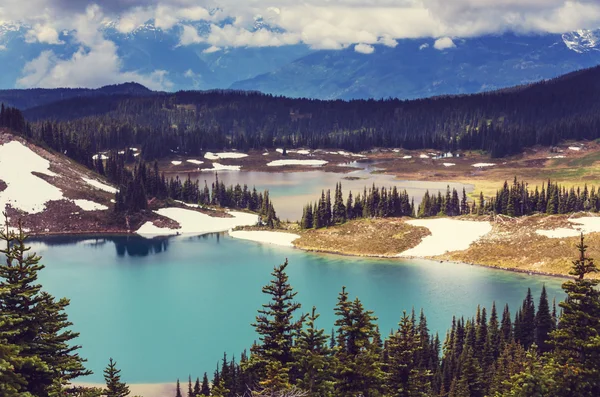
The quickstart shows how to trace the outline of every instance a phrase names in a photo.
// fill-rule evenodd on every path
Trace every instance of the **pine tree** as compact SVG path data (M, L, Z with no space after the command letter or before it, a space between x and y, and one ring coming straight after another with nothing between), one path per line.
M380 392L382 373L380 367L380 358L373 340L375 333L375 327L374 323L376 319L371 311L365 310L359 299L350 302L344 287L339 295L335 311L338 317L335 324L338 328L337 345L335 356L339 366L336 373L335 394L351 396L371 396Z
M106 384L106 390L107 388L106 397L124 397L129 395L130 391L128 386L123 382L121 382L120 371L116 366L116 362L110 357L109 363L104 372L104 377ZM178 388L179 386L179 380L178 382Z
M39 264L41 257L27 252L31 249L25 246L25 242L28 237L23 231L19 221L18 233L9 232L7 219L6 228L0 232L0 240L5 241L6 247L0 251L7 258L0 266L0 291L4 291L0 304L0 313L9 321L4 321L4 338L8 346L14 345L18 346L19 356L32 366L22 366L14 369L15 376L24 380L23 389L34 395L43 396L62 393L67 385L76 377L92 374L83 367L84 360L77 353L79 347L71 342L79 335L69 330L70 324L65 309L70 302L66 299L55 300L50 294L42 291L41 285L37 284L38 272L45 267Z
M316 312L316 308L314 306L311 313L308 317L306 327L300 331L293 349L294 357L294 369L298 374L299 378L297 384L301 389L307 391L310 396L323 396L331 394L333 383L333 372L331 356L331 352L327 345L329 337L325 335L324 330L315 328L315 323L319 316Z
M399 324L399 329L389 338L388 357L389 363L386 371L385 382L386 395L404 397L424 397L430 395L431 389L430 379L431 373L420 365L416 360L422 349L421 342L418 334L414 332L415 326L405 312L404 312Z
M204 396L210 396L210 387L208 377L206 372L205 371L203 378L200 395L201 394Z
M287 259L282 265L275 267L272 273L273 280L261 290L270 297L270 301L259 310L254 326L261 343L254 345L251 349L252 354L249 365L260 377L262 385L271 390L277 391L279 389L270 389L282 387L289 384L288 374L293 358L292 354L293 338L294 334L300 330L304 317L294 321L294 314L302 306L293 300L297 294L290 285L285 270L288 265Z
M587 247L582 234L578 247L579 259L573 262L573 268L571 273L576 279L566 282L562 286L567 295L567 299L559 304L563 312L557 329L551 333L551 338L549 342L554 348L552 355L561 369L559 379L561 396L600 396L600 291L596 288L600 281L584 277L598 271L592 259L586 256Z
M547 342L550 332L554 330L555 324L550 311L545 285L543 285L535 321L536 323L535 342L541 354L550 351L551 347Z
M536 327L535 316L535 307L533 299L530 288L528 292L523 304L521 312L520 324L520 333L518 341L526 348L524 349L529 349L535 340L535 331Z
M180 384L179 378L178 380L177 378L176 387L176 396L174 397L182 397L181 389Z
M193 396L197 396L201 395L201 386L199 378L197 378L195 382L193 392Z

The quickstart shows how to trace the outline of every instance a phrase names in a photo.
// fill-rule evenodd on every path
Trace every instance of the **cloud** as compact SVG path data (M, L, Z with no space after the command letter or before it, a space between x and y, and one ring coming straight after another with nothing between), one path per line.
M85 68L90 68L86 78L90 83L115 82L134 77L159 87L169 87L168 75L160 71L144 74L123 70L116 46L102 35L101 27L112 21L119 32L127 33L152 20L157 28L180 32L179 44L185 46L202 46L207 53L233 47L269 47L292 45L302 43L314 49L335 49L352 48L362 53L373 52L375 45L396 46L399 39L410 38L414 39L437 38L434 45L439 51L455 47L452 37L461 38L512 31L518 33L559 33L580 29L600 27L600 1L596 0L327 0L244 0L1 0L0 21L19 21L31 27L25 36L28 41L57 45L62 44L60 31L69 31L69 38L62 39L81 48L68 58L59 58L53 53L40 53L38 57L29 63L20 81L20 85L45 84L86 85ZM194 27L198 21L205 21L209 29L200 31Z
M152 89L163 90L172 86L165 71L157 70L147 74L123 70L121 61L117 53L118 48L114 42L105 39L98 28L104 20L104 16L98 6L89 6L83 14L77 15L73 22L75 30L74 40L80 45L77 51L68 58L60 58L51 50L45 50L36 58L28 62L24 67L22 75L17 81L17 86L26 88L33 87L55 88L60 87L99 87L104 85L136 81Z
M4 45L0 44L0 51L4 51L8 49L7 48L6 45Z
M419 50L422 50L430 47L430 45L428 43L424 43L419 46Z
M59 44L65 44L59 38L58 32L52 27L48 25L36 24L33 28L27 31L25 38L26 42L31 43L39 42L42 43L58 45Z
M362 44L357 44L354 48L355 51L359 53L366 54L372 54L375 50L375 49L372 45L364 44L360 43Z
M456 46L452 39L449 37L438 38L434 43L434 48L438 50L443 50L453 48L457 47Z

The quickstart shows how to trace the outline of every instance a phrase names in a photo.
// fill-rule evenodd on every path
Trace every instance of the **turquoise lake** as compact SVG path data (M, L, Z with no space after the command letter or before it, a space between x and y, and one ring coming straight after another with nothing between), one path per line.
M439 332L442 340L453 316L473 316L478 303L489 308L494 300L501 311L505 303L509 303L513 316L530 286L537 302L542 285L546 284L550 298L562 299L561 279L513 273L460 264L407 260L380 260L309 254L298 250L264 245L233 239L225 235L214 234L192 238L183 236L166 240L149 240L139 237L53 237L31 242L46 266L39 276L45 289L57 297L67 297L72 300L68 311L74 330L81 333L78 343L82 345L81 355L88 359L88 366L95 374L83 380L90 382L103 382L102 371L111 356L117 360L124 380L130 383L151 383L168 382L213 372L224 351L236 357L255 340L254 329L250 325L265 298L260 288L269 282L272 268L289 257L288 272L292 286L299 292L297 298L307 313L314 304L321 315L318 325L330 332L334 321L333 309L342 286L346 286L351 296L360 298L366 307L377 314L382 334L386 335L397 323L403 311L424 309L431 332Z

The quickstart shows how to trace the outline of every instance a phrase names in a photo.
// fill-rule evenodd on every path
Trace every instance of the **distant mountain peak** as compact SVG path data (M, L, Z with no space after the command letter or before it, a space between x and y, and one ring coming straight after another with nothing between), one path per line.
M600 51L600 29L596 30L583 29L563 34L562 38L566 46L570 49L578 53L583 53L593 51Z

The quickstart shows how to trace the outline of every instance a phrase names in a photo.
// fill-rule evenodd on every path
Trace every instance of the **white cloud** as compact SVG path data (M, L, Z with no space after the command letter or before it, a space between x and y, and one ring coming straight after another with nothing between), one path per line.
M7 48L5 45L0 44L0 51L4 51L8 49Z
M52 27L48 25L36 24L26 34L26 42L30 43L41 42L39 43L53 44L57 45L60 44L64 44L59 38L58 32Z
M436 40L434 44L434 48L438 50L443 50L453 48L457 47L456 46L452 39L449 37L444 37Z
M375 50L375 48L371 45L360 43L355 46L354 49L356 52L364 54L372 54Z
M221 48L214 46L210 46L202 51L204 53L208 53L206 54L217 52L221 50Z
M559 33L579 29L600 27L600 1L596 0L327 0L244 0L0 0L0 21L20 21L32 27L27 33L27 40L57 45L61 43L59 32L70 31L68 42L82 47L69 59L58 58L54 53L42 53L27 65L19 84L25 86L40 84L51 86L62 84L72 86L76 84L86 85L121 81L126 78L133 78L166 88L169 84L167 76L161 70L144 75L122 69L116 46L101 35L99 28L110 21L116 21L115 28L126 34L153 18L156 27L167 30L181 26L180 45L205 45L204 53L232 47L282 46L303 43L315 49L340 49L354 47L356 51L372 52L376 44L395 47L399 38L437 38L434 47L440 50L451 48L455 45L451 37L468 37L512 31L519 33ZM206 21L211 24L208 33L201 33L192 26L196 21ZM255 29L256 21L264 22L274 29Z
M185 46L188 45L200 43L204 42L204 40L198 33L196 29L192 26L186 25L182 25L182 32L180 38L179 45Z
M423 43L423 44L419 46L419 50L423 50L430 47L431 46L427 43Z
M115 43L104 38L99 30L99 26L105 19L99 7L90 5L84 13L75 17L73 22L76 30L75 39L80 45L77 51L70 57L65 59L60 58L51 50L44 51L36 58L28 62L25 66L21 77L17 81L17 85L21 87L42 87L46 88L67 87L99 87L104 85L136 81L152 89L163 90L172 86L165 71L156 70L148 74L143 74L133 71L122 71L122 64L117 52L117 47Z

